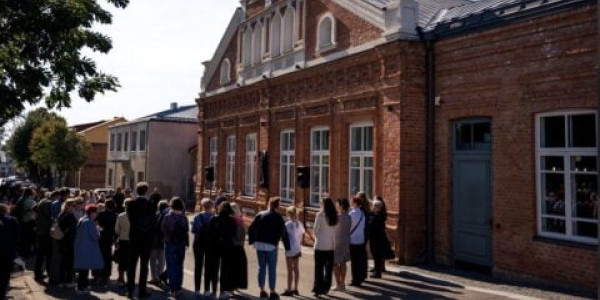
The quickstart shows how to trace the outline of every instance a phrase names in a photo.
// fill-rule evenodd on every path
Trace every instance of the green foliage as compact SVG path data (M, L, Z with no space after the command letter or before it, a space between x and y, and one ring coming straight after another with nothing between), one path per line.
M29 149L31 154L31 160L43 168L56 170L61 177L65 172L76 171L85 164L90 147L88 143L79 135L68 127L64 119L56 118L52 118L43 122L41 126L34 131L32 139L29 145Z
M95 62L89 58L82 56L81 50L87 48L99 53L108 53L112 47L111 38L91 29L95 23L112 24L112 15L101 7L98 0L0 0L0 98L2 102L0 109L0 126L23 111L26 103L36 104L44 100L49 108L57 108L70 107L71 101L70 92L77 91L80 97L89 102L94 100L96 94L116 90L119 86L118 78L97 70ZM125 8L130 0L104 0L118 8Z

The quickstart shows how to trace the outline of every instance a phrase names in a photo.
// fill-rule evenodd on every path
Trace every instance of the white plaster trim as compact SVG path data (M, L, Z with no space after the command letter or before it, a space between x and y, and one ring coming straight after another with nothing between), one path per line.
M323 52L328 51L335 48L337 44L336 25L336 20L331 12L327 12L322 16L320 17L317 28L317 43L316 52ZM329 19L331 23L331 41L330 39L331 44L325 46L321 46L321 27L326 19Z

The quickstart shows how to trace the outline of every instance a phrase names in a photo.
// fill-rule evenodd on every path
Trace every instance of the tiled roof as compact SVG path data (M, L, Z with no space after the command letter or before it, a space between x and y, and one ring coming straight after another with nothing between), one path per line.
M93 122L89 123L79 124L71 126L71 130L72 129L76 132L80 132L92 127L99 125L106 122L106 120L100 120L102 121Z
M183 106L173 109L163 111L153 114L134 120L134 122L144 121L149 120L158 120L173 121L192 122L196 122L197 119L198 109L197 105L190 105L186 106Z

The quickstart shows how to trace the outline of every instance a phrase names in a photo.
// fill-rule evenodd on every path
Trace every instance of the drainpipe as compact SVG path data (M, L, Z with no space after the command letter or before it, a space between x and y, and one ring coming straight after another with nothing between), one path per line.
M419 37L425 48L426 83L426 175L426 257L427 263L435 263L434 246L434 232L435 228L434 211L434 202L435 198L434 183L435 185L434 171L435 131L435 78L434 76L435 72L434 39L429 36L426 36L421 27L416 27Z

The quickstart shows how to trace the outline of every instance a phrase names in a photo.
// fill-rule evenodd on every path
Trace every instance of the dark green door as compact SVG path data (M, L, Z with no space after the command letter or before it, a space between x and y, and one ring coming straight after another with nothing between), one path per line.
M458 122L453 125L454 132L452 161L453 173L453 223L453 254L456 262L463 262L488 267L492 267L491 238L492 231L491 204L491 120L479 119Z

